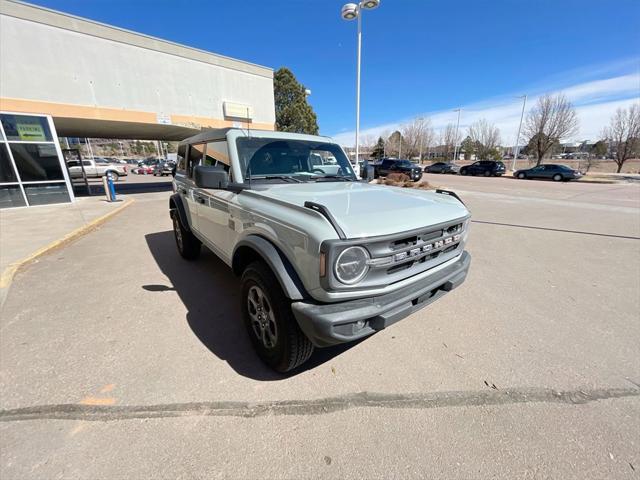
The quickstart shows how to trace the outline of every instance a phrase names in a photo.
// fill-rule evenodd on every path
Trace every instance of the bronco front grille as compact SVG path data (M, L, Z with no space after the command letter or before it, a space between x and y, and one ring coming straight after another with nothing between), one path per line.
M455 257L462 252L466 238L466 217L441 224L392 235L340 242L335 250L337 252L349 245L360 245L366 248L370 253L369 270L363 280L353 287L345 287L337 282L332 282L333 288L363 289L388 285L395 283L428 270Z

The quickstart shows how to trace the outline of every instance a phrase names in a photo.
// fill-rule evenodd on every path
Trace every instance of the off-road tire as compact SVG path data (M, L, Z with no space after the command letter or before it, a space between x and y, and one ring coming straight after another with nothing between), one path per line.
M194 236L192 232L186 230L181 221L177 212L173 211L171 215L173 223L174 235L179 254L184 258L188 260L194 260L198 258L201 248L201 242Z
M241 278L241 306L243 318L247 331L256 352L263 362L278 372L284 373L294 369L308 360L312 354L314 349L313 345L301 330L291 310L291 302L283 292L277 279L268 266L263 261L255 261L248 265ZM259 339L253 328L249 308L249 292L254 285L258 287L267 299L273 312L278 333L274 346L270 349Z

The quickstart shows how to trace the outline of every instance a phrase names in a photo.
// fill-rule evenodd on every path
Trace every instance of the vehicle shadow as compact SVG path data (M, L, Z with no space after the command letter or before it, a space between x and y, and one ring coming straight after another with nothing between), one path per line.
M285 375L275 372L262 363L255 353L242 321L240 311L240 281L233 274L228 266L206 248L202 248L202 252L198 260L192 262L182 259L177 252L173 232L165 231L145 235L148 247L160 269L169 279L172 285L142 285L143 289L153 292L172 290L176 291L187 310L186 320L196 337L215 355L226 362L239 374L256 380L273 381L285 379L318 366L334 358L358 343L354 343L328 348L318 349L307 363L299 368Z

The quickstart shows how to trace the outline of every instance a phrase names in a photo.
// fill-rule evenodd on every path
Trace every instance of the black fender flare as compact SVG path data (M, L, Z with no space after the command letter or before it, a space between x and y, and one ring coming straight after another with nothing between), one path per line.
M235 274L239 276L248 262L245 260L240 252L247 252L247 248L258 254L250 257L252 261L258 257L268 265L276 277L283 291L288 298L292 300L301 300L308 297L304 287L298 275L293 266L282 252L270 241L258 235L252 234L242 239L236 246L232 258L232 267Z
M184 205L182 199L178 193L171 195L169 202L170 212L171 217L172 215L177 214L182 225L188 232L191 232L190 228Z

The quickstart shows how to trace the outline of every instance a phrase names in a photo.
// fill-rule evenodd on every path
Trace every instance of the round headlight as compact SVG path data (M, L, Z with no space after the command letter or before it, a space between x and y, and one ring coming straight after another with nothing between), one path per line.
M340 253L336 261L335 268L335 273L338 280L343 283L349 285L357 283L365 276L369 268L366 262L370 259L368 252L363 247L355 246L347 248Z

